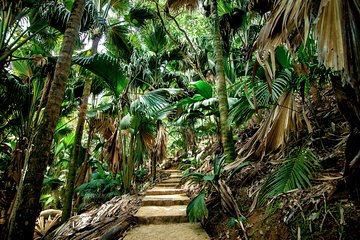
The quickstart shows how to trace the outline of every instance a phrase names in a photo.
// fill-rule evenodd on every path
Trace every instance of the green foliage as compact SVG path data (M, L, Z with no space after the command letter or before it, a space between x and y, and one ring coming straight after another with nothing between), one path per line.
M214 165L213 172L208 174L197 173L195 172L188 173L184 175L184 178L190 178L194 181L199 182L207 182L216 183L221 176L224 170L225 164L225 157L220 158L220 160L218 156L215 156L214 161Z
M311 185L310 181L318 165L318 161L315 155L308 149L295 149L289 156L286 160L284 164L276 171L270 175L262 187L259 194L259 199L258 201L260 205L263 205L267 199L297 188L304 189Z
M91 179L89 182L85 183L78 187L75 191L79 193L81 197L83 197L85 203L91 203L100 204L121 193L118 189L121 184L121 176L118 174L115 179L110 173L103 171L102 167L98 168L98 172L91 174Z
M167 46L167 40L166 33L161 24L155 21L153 21L153 23L148 25L146 30L146 34L144 36L144 42L149 51L153 52L156 55L160 54L164 51L166 46Z
M188 205L186 211L188 218L191 223L196 223L197 221L201 221L206 218L208 217L208 211L205 200L205 197L207 193L208 192L204 191L197 196L193 199L191 201Z
M116 59L106 54L96 54L89 57L74 57L73 62L87 69L103 79L103 85L117 97L119 97L122 91L128 83L128 80L124 74L124 72L121 68L120 62Z
M140 168L136 170L135 174L136 178L136 180L141 182L145 180L148 173L148 170L144 167L140 167Z
M64 184L64 181L60 180L60 179L53 176L45 176L43 183L44 186L46 186L50 187L51 190L55 190L57 189Z
M212 91L212 87L209 83L202 81L196 81L198 82L194 82L190 83L192 87L193 86L196 89L197 93L201 95L202 96L207 99L211 98L213 94Z
M50 194L42 194L40 197L40 203L42 204L43 208L48 208L49 206L50 205L56 201L55 197Z
M249 79L246 80L247 82L249 96L247 96L244 84L241 83L237 91L242 94L235 103L230 109L229 114L229 124L234 123L237 125L241 125L251 118L256 112L255 106L253 100L253 92L255 95L258 110L259 109L265 109L269 108L272 104L276 103L277 99L288 89L289 85L292 81L293 73L288 69L283 69L279 74L277 78L272 81L271 87L272 91L270 92L268 85L265 81L261 80L255 80L254 83L250 83Z
M151 91L139 96L136 100L131 103L130 109L130 113L133 114L136 112L144 115L148 117L153 117L156 119L160 119L164 117L167 113L169 109L171 100L174 97L182 91L181 89L167 88L162 88Z
M240 222L244 222L246 221L245 217L241 216L238 218L230 217L228 220L228 221L227 225L232 228L236 227L236 224L237 226Z
M130 10L128 15L125 17L127 21L138 27L141 27L145 25L146 20L150 19L154 19L156 16L156 14L151 10L150 9L139 6L136 6Z
M107 34L107 40L108 42L107 46L108 48L116 50L116 55L123 59L125 59L129 62L130 61L130 57L132 53L133 49L128 39L128 33L129 35L128 29L126 26L120 25L116 25L118 26L113 26L108 29Z

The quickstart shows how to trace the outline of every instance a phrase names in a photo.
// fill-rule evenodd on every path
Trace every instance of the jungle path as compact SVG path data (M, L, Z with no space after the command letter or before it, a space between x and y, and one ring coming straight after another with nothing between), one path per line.
M181 172L178 170L163 170L163 172L170 174L170 177L158 184L153 188L147 191L142 201L143 205L138 211L135 216L139 225L127 233L124 240L206 240L211 239L200 225L201 224L193 224L189 223L186 214L186 207L190 200L185 194L184 190L179 187L181 179Z

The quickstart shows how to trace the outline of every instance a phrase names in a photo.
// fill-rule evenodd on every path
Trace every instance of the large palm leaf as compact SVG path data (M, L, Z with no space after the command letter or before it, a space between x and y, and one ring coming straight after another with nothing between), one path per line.
M131 114L137 113L141 113L149 117L158 118L162 118L164 113L165 115L170 109L169 108L172 98L182 91L182 89L162 88L163 89L158 89L151 91L139 96L136 100L131 103L130 110Z
M298 109L294 95L290 92L284 92L279 99L277 105L273 107L273 108L268 115L263 121L260 127L247 143L241 147L238 153L241 157L226 167L227 170L233 169L243 162L247 158L252 155L263 158L266 154L271 153L277 150L283 154L285 145L292 133L296 132L302 125Z
M96 54L89 57L77 57L73 58L73 62L89 70L98 76L100 76L104 81L105 86L117 97L119 97L122 91L128 83L128 80L125 75L124 71L121 67L120 62L116 59L106 54Z
M153 23L148 25L146 30L146 34L144 36L144 41L148 50L152 52L157 55L157 54L161 54L164 51L167 44L167 40L166 33L162 25L155 21L153 21Z
M63 33L65 32L66 26L70 16L70 11L65 4L61 2L51 1L46 1L41 5L40 10L42 18L47 19L50 25L59 31ZM87 0L85 6L84 13L81 22L81 26L80 31L83 32L88 31L99 16L93 1L91 0Z
M319 5L313 3L316 1L310 0L303 1L299 0L288 1L286 0L277 0L274 4L268 21L262 29L254 47L270 53L272 59L274 59L274 49L279 45L283 43L288 43L290 47L296 48L302 43L306 43L313 22L315 26L314 30L316 34L318 42L318 46L319 60L324 63L326 67L330 67L336 70L343 71L349 82L351 78L360 79L360 71L356 66L360 66L360 54L358 50L360 46L358 39L360 38L360 28L358 21L360 14L360 2L357 0L341 1L337 0L322 0ZM311 17L313 13L317 14L316 18ZM274 65L272 65L272 71L274 72Z
M311 185L310 181L318 165L318 161L314 154L310 150L306 149L297 149L291 153L284 164L276 171L270 175L262 187L260 191L258 200L261 206L265 203L266 199L272 197L276 196L280 194L296 188L303 189Z

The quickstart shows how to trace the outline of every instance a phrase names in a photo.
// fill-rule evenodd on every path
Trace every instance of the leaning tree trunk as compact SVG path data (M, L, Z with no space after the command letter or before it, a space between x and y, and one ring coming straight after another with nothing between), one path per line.
M72 209L72 203L74 191L74 187L78 165L79 156L81 145L84 127L86 118L88 98L89 98L91 91L92 79L90 78L85 81L85 83L82 96L81 103L77 125L75 135L75 140L73 148L73 152L68 174L66 187L65 194L65 201L63 209L62 218L62 222L64 222L70 218ZM102 34L98 34L93 39L91 55L95 55L97 52L98 45L101 38Z
M42 207L39 202L44 175L50 155L54 132L59 115L68 77L70 70L71 60L77 36L79 32L80 24L84 9L85 0L75 0L63 39L62 48L56 66L53 80L41 123L39 129L37 136L35 138L33 150L27 166L24 166L22 180L19 186L14 209L11 215L10 220L8 236L9 240L19 239L23 240L32 239L35 225L35 221Z
M221 133L222 145L224 150L224 154L227 162L231 162L235 160L235 150L232 133L230 128L228 124L228 111L229 113L228 100L226 90L226 83L224 67L223 50L223 45L220 32L219 19L217 11L217 0L211 0L212 17L214 26L213 30L213 34L216 56L216 69L217 89L219 106L220 120Z

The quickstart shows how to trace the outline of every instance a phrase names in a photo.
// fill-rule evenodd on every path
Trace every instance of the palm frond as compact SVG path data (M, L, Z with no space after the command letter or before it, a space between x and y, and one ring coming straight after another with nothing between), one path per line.
M143 95L140 95L136 100L132 102L130 107L130 111L133 115L136 112L141 112L149 116L157 118L162 116L168 109L170 105L171 99L173 97L183 90L179 89L167 88L160 88L162 89L157 89L153 91L148 92Z
M212 97L213 95L212 87L209 83L202 81L198 81L196 82L192 82L191 81L190 86L192 86L196 89L197 93L204 97L204 98L208 99Z
M256 133L251 138L246 144L242 146L238 153L242 158L238 159L230 164L226 168L229 170L234 169L246 159L252 155L263 158L267 154L271 153L275 151L280 151L283 155L284 151L285 143L289 140L290 136L294 136L294 135L302 125L298 108L294 95L290 92L284 92L278 100L278 104L272 108L268 116L264 119Z
M318 165L318 161L315 155L308 149L298 149L293 151L282 166L272 174L268 178L262 187L260 191L258 200L260 205L263 205L267 199L297 188L300 189L304 189L311 185L310 181Z
M128 28L124 26L120 25L116 25L118 26L113 26L108 29L107 34L108 38L106 39L108 40L110 44L109 46L111 46L115 48L118 56L122 58L127 60L129 62L132 50L132 47L128 39Z
M360 17L360 2L356 0L344 1L330 0L326 1L322 0L320 5L317 18L318 22L316 24L316 36L318 40L318 55L320 62L323 62L326 67L330 67L338 71L344 70L348 81L352 78L360 79L360 71L358 67L360 64L360 54L358 50L360 48L360 44L358 40L360 37L360 26L358 20Z
M31 103L31 84L23 84L17 77L10 74L6 72L1 72L0 75L1 80L0 83L0 131L7 125L19 126L21 119L19 118L25 117L25 119L30 107L29 106Z
M271 94L266 82L262 81L257 81L253 84L249 84L248 91L254 91L257 104L257 108L260 109L268 108L269 105L276 103L279 98L288 88L289 84L292 80L292 72L288 69L283 69L276 79L272 80L271 90L272 88ZM237 99L230 109L229 114L229 124L234 123L240 125L247 121L257 112L253 103L248 98L245 93L244 85L238 90L244 94L241 97Z
M165 31L162 25L155 21L153 23L148 25L146 29L146 33L144 37L144 42L149 51L153 52L155 54L160 54L164 51L167 44L167 36Z
M206 192L207 191L203 191L197 196L195 198L191 200L186 209L187 217L188 215L189 222L194 223L198 222L196 221L201 221L206 218L208 217L208 211L205 200Z
M156 137L154 141L153 150L152 148L154 157L156 157L157 162L161 162L162 161L166 158L167 154L167 141L168 139L166 130L164 126L161 121L162 120L158 120L157 123L157 133Z
M46 1L41 5L40 10L43 18L48 20L50 25L59 31L65 33L66 25L70 17L70 11L65 4L61 2L51 1ZM86 1L83 16L81 22L81 26L80 31L83 32L89 30L92 25L96 20L98 18L98 14L95 6L93 1Z
M128 83L128 80L125 75L118 60L106 54L96 54L89 57L74 57L73 62L87 69L97 75L101 77L104 85L108 88L108 90L115 94L116 97L119 97L122 91Z

